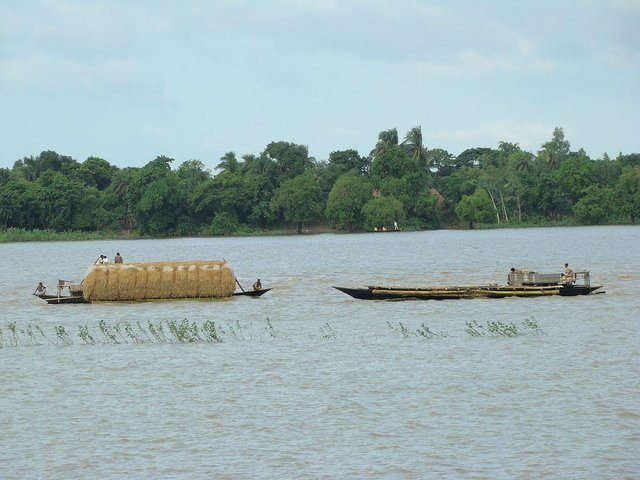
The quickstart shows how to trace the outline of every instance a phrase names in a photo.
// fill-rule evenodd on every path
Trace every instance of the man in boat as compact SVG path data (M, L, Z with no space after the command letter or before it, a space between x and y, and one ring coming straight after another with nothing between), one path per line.
M46 286L44 286L42 282L39 282L33 294L34 295L41 296L46 294Z
M117 252L114 258L114 263L119 264L123 263L123 259L119 252Z
M573 271L570 267L568 263L565 263L564 268L565 266L562 276L562 281L567 284L572 284L575 279L575 275Z
M253 284L253 290L257 291L262 289L262 287L260 279L256 279L258 280Z

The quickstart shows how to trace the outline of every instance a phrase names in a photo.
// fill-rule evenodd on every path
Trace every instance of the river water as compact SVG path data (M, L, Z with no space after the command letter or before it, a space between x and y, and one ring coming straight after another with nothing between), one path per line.
M640 227L583 227L230 238L24 243L0 245L6 267L0 271L0 388L0 479L254 478L559 479L628 479L640 477ZM245 288L258 278L273 290L261 298L78 305L50 305L30 295L39 280L53 291L57 278L79 281L98 254L113 257L117 250L129 261L226 258ZM603 284L606 294L570 298L566 297L388 302L355 300L330 287L376 284L468 284L505 281L509 267L525 267L544 272L559 272L566 261L575 269L590 269L593 284ZM215 322L222 342L181 343L169 335L162 339L150 335L148 325L185 321L193 323ZM487 327L489 322L515 323L521 336L473 336L467 332L467 321ZM137 342L122 332L113 342L98 329L101 322L111 327L139 324ZM537 323L538 330L523 327L530 319ZM95 342L79 334L83 326ZM415 332L431 332L428 338Z

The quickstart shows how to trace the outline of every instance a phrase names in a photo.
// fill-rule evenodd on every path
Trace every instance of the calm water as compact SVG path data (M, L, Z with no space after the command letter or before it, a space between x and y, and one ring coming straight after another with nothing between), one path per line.
M0 349L0 478L338 478L619 479L640 477L640 300L640 227L634 227L577 228L195 239L0 244L6 267L0 271L0 322L4 348ZM81 280L88 265L102 252L112 258L117 250L129 261L180 259L227 259L246 288L258 277L273 290L260 299L239 298L224 300L50 306L29 295L41 279L52 291L57 278ZM439 284L503 282L511 266L559 272L566 260L576 269L591 269L592 283L605 284L606 294L579 298L485 299L434 302L369 302L354 300L330 287L373 284ZM78 325L86 325L97 336L97 323L181 321L215 321L224 331L222 343L84 344L78 336ZM546 334L511 337L473 337L465 332L467 321L521 322L534 318ZM64 326L73 338L73 345L12 346L8 324L13 322L21 329L36 325L55 341L55 326ZM399 334L400 324L413 333L423 324L440 335L433 338Z

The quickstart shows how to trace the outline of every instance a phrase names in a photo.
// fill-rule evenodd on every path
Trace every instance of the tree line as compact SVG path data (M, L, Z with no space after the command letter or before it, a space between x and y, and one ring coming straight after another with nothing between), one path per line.
M300 234L304 225L324 225L344 231L371 230L398 222L403 229L433 229L462 224L472 229L476 224L519 225L565 222L573 224L635 223L640 215L640 154L635 153L591 160L584 150L571 151L562 128L555 128L550 140L535 154L521 149L517 143L500 142L496 148L477 147L465 150L457 156L438 148L427 149L423 144L421 127L414 127L401 140L396 128L381 132L373 149L366 156L353 149L334 151L323 162L310 157L307 146L281 141L270 143L261 153L238 156L233 152L225 153L213 173L199 160L186 160L174 168L172 159L161 155L142 167L120 168L99 157L89 157L83 163L50 150L16 161L11 169L0 169L0 229L128 232L140 235L167 236L231 234L279 229L294 225Z

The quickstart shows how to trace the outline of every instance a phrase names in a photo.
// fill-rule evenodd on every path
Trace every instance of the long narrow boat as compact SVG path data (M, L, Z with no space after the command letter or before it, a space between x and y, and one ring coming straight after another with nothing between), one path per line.
M80 295L64 295L60 296L50 295L43 295L39 297L43 299L49 304L72 304L91 303ZM240 292L235 292L232 296L244 296L256 298L261 296L271 290L270 288L268 289L255 290Z
M235 285L239 284L229 264L224 260L181 260L179 261L145 262L91 265L81 283L76 283L65 280L58 280L57 295L42 295L41 298L51 304L84 303L126 301L148 301L178 299L224 298L234 296L260 297L271 289L252 290L234 293ZM61 295L66 287L69 291L69 295Z
M241 296L256 297L260 297L272 289L270 288L266 288L268 289L251 290L236 292L232 295L235 296Z
M589 295L602 288L601 284L592 287L588 270L574 273L570 278L565 278L560 274L538 274L534 272L515 272L509 275L508 285L489 284L485 285L409 287L403 286L369 286L361 288L333 287L338 290L357 299L370 300L407 300L411 299L424 300L431 300L522 297L526 298L548 296L570 296Z
M44 296L40 296L49 304L75 304L90 303L81 295L69 295L59 296L48 295Z

